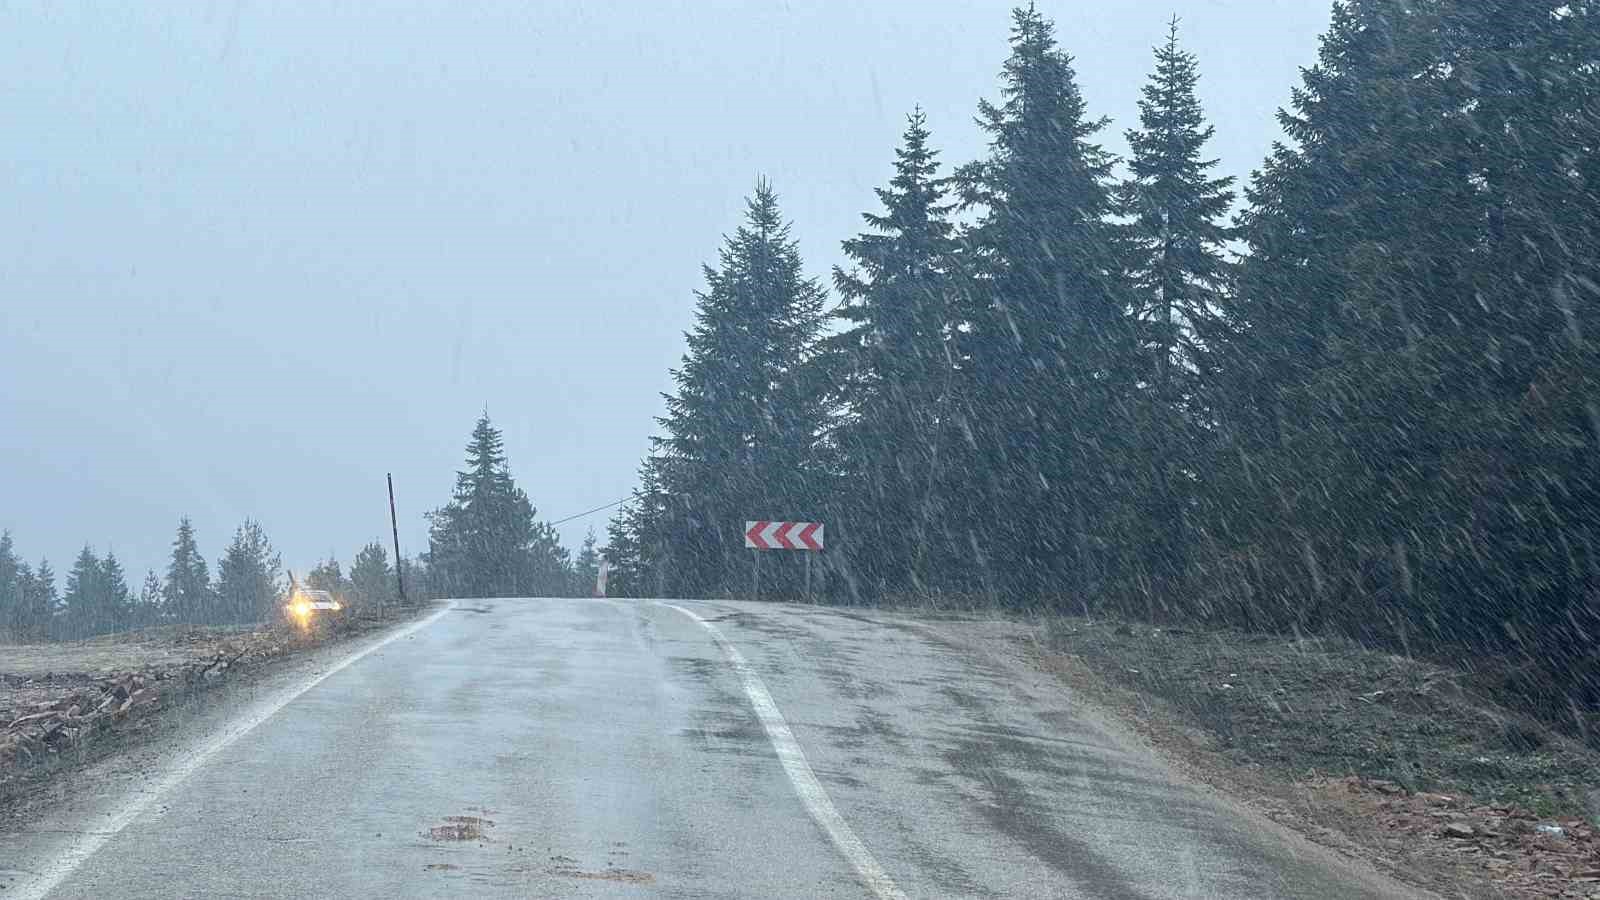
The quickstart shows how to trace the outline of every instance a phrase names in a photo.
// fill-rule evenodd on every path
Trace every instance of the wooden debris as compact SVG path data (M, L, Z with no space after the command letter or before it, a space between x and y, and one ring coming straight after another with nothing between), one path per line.
M108 677L80 676L8 679L4 686L26 688L13 702L28 696L53 695L59 680L61 695L41 701L26 701L18 708L8 708L5 693L0 691L0 775L6 766L31 762L65 751L111 723L139 715L143 710L159 707L163 693L171 694L179 686L216 682L242 662L257 662L288 654L296 645L293 636L279 629L269 628L246 634L229 634L225 640L200 628L179 634L177 641L191 647L210 645L207 652L186 661L148 670L121 672Z

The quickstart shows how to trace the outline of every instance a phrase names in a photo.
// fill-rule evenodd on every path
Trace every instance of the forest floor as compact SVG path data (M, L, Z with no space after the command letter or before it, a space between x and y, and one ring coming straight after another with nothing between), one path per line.
M1061 677L1071 689L1116 713L1192 777L1239 798L1268 817L1348 856L1365 860L1391 876L1451 898L1600 898L1600 754L1484 697L1484 673L1473 675L1440 665L1364 649L1348 642L1167 628L1115 621L1055 618L1012 640L1034 664Z
M282 624L239 627L167 626L93 638L84 641L0 646L0 826L21 816L51 794L56 783L93 762L176 727L173 716L214 687L246 680L277 661L395 623L393 614L386 623L366 618L308 632Z

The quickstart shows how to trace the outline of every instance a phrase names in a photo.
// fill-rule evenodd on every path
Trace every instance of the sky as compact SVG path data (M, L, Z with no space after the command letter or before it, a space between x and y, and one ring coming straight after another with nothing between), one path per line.
M192 517L204 553L214 561L242 519L258 519L292 570L389 536L385 473L394 476L404 553L426 549L425 511L446 503L474 420L485 410L503 431L513 473L545 519L560 519L628 495L680 354L701 278L759 176L772 180L811 274L826 278L888 177L906 113L920 103L947 166L982 156L985 143L973 120L978 99L995 96L1011 18L1006 3L831 0L746 3L193 2L113 4L0 1L0 522L25 555L65 569L83 544L118 553L136 585L146 568L162 569L180 516ZM1170 0L1166 5L1044 2L1093 114L1112 117L1102 141L1118 153L1169 17L1179 16L1182 43L1197 55L1220 168L1245 180L1280 134L1275 118L1331 18L1329 0ZM609 510L560 526L570 547L592 526L602 538Z

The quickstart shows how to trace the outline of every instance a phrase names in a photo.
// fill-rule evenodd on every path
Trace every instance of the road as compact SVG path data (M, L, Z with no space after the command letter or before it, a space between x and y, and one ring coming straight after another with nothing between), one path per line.
M26 832L0 835L0 866L13 880L0 897L809 897L1332 898L1403 896L1181 780L1116 726L1080 705L1049 678L940 636L938 629L889 616L774 604L581 600L462 600L407 629L266 685L162 754L154 776L123 780Z

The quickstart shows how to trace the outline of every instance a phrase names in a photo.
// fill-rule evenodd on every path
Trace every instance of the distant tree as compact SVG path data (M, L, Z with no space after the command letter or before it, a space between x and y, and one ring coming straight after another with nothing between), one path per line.
M592 527L587 533L573 565L574 579L573 593L580 597L592 595L598 579L600 556L597 546L597 537Z
M820 396L805 375L806 364L815 351L824 315L825 289L816 279L805 277L796 241L781 215L775 190L763 179L747 203L744 224L724 243L717 268L704 267L706 288L698 293L694 327L686 336L688 349L681 366L672 372L676 391L666 397L667 415L657 420L664 433L653 441L656 470L667 499L672 565L660 571L667 593L705 595L744 586L747 560L741 524L749 518L805 519L825 497L826 472L818 465L817 440L826 420ZM768 566L769 586L797 583L798 561L774 558Z
M163 587L163 607L168 617L175 622L197 624L219 621L220 611L216 607L207 563L198 550L191 521L185 516L180 521Z
M268 621L276 616L282 599L279 581L281 562L260 525L248 518L239 528L217 566L218 576L215 591L222 621L226 623L242 623Z
M435 585L450 596L464 597L547 596L560 594L568 579L565 554L549 525L535 520L536 511L523 490L514 483L503 448L503 438L485 414L478 420L467 448L467 470L458 473L451 502L428 514L431 539L426 561Z
M435 587L432 574L423 561L414 557L402 557L400 567L404 582L405 600L413 604L446 596L445 592ZM398 582L396 588L397 592L399 588Z
M349 581L350 585L351 602L357 610L369 611L394 602L395 596L395 587L394 573L388 562L386 552L381 543L374 541L364 546L356 555L351 565ZM407 585L413 589L421 585Z
M639 483L628 502L621 506L608 524L608 540L603 554L609 565L608 595L624 597L667 596L664 585L667 572L671 566L671 547L666 534L666 497L661 487L656 460L648 457L639 468Z
M22 564L15 554L13 540L9 531L0 531L0 632L16 633L18 629L18 621L22 607Z
M102 593L97 617L93 624L91 633L96 634L128 630L132 623L133 600L124 570L113 551L109 551L101 561L100 588Z
M19 605L13 614L13 633L18 640L37 642L47 640L53 633L53 623L59 603L53 570L46 559L41 559L36 569L30 570L26 563L19 563Z
M531 589L530 593L540 596L564 596L572 578L572 565L570 551L560 544L560 536L554 527L543 521L536 521L534 529L534 538L529 558L531 564L528 580Z
M337 596L344 594L350 585L345 577L339 561L330 555L328 559L318 564L306 574L305 587L317 590L325 590Z
M948 341L953 334L952 287L948 268L955 249L946 182L938 176L937 151L929 147L925 116L919 108L909 116L890 185L876 190L884 212L861 214L870 231L843 242L853 268L834 270L834 283L845 300L836 313L849 327L827 340L845 417L831 432L844 479L837 533L848 536L853 568L878 588L932 589L929 548L949 548L949 536L943 528L948 500L943 491L948 460L949 402L955 367Z
M96 624L103 615L107 595L102 562L89 545L84 545L68 574L63 598L64 610L57 622L60 636L67 640L78 640L94 634Z
M978 212L977 222L964 233L960 295L968 327L962 335L965 382L960 425L969 438L969 500L963 506L978 562L1004 592L1017 599L1067 596L1080 603L1104 585L1128 505L1124 479L1139 474L1124 410L1137 376L1137 354L1129 314L1126 236L1111 219L1116 210L1111 155L1093 140L1107 120L1090 117L1068 54L1057 47L1053 24L1031 7L1014 10L1010 57L1002 67L1000 103L980 102L979 123L990 139L989 158L961 167L956 173L964 206Z
M165 618L163 607L164 590L160 576L153 570L149 570L144 578L141 589L134 603L132 619L135 627L150 627L163 623Z

